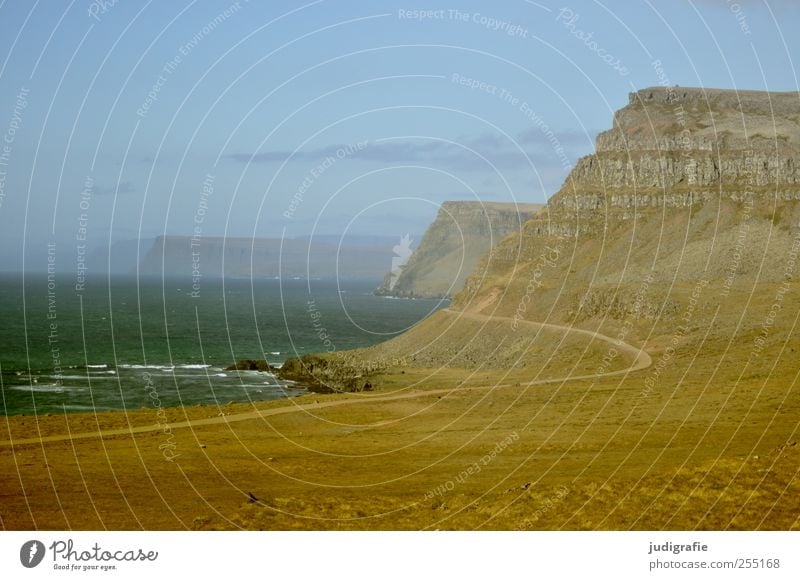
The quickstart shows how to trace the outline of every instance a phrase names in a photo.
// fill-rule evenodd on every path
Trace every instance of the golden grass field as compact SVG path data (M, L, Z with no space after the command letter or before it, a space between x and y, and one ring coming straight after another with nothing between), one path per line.
M680 336L673 355L647 389L646 382L663 357L675 325L636 324L625 341L650 353L649 367L611 375L634 365L634 354L623 351L605 367L602 361L612 344L578 333L528 326L512 332L509 322L440 312L394 343L358 353L364 360L402 351L403 340L420 349L429 338L456 347L455 364L469 351L470 337L509 344L527 337L529 344L515 347L525 363L510 371L494 367L491 356L473 360L469 368L435 361L410 361L371 377L377 388L371 393L308 396L251 405L203 406L168 410L171 435L158 426L154 409L88 415L5 417L0 452L0 524L5 529L414 529L594 530L687 529L800 530L800 399L796 288L792 288L781 316L760 355L748 362L758 331L756 323L735 329L743 297L733 295L705 313L690 333ZM750 294L749 320L761 321L775 288L767 285ZM612 335L620 324L612 320L582 322L579 327ZM169 462L158 447L173 436L176 458Z

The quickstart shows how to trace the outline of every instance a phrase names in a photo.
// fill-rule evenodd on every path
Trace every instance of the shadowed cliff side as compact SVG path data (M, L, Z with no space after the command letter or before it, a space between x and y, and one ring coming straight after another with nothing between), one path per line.
M435 220L426 231L418 247L406 264L397 268L386 275L383 285L376 290L376 294L390 296L435 298L452 296L461 290L468 275L474 272L481 257L492 247L512 232L516 231L543 206L534 204L528 204L452 201L443 203Z

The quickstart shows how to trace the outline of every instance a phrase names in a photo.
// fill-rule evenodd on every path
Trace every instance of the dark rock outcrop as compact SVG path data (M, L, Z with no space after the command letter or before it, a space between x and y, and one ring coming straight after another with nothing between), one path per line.
M341 393L370 391L374 390L374 381L371 377L372 373L364 370L334 356L326 356L309 354L299 358L295 357L286 360L280 369L276 370L277 377L299 383L306 387L309 391L317 393Z
M257 371L274 373L277 369L277 368L270 365L265 360L259 359L243 359L236 362L236 363L225 368L226 371L245 370Z

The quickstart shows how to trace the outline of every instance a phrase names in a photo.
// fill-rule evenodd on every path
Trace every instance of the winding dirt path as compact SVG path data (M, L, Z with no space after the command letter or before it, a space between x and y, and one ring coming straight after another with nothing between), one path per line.
M453 388L428 390L414 390L406 393L382 395L345 394L332 401L299 404L276 408L229 415L169 423L170 429L192 428L220 424L226 424L303 411L346 405L393 401L450 394ZM652 364L652 358L644 350L599 333L561 325L520 320L519 323L534 327L583 335L607 343L616 349L634 357L633 365L625 369L604 373L581 375L571 375L561 378L533 380L534 381L459 388L458 391L475 391L516 386L526 386L564 382L570 380L582 380L626 374L647 368ZM42 437L0 441L0 447L5 447L84 439L126 436L163 430L163 425L156 424L143 426L92 432L46 436ZM455 315L477 321L513 321L510 317L489 316L475 313L443 309L448 315Z
M531 321L519 320L517 323L540 328L558 331L564 331L586 336L592 339L608 343L616 349L629 354L634 358L634 364L629 368L611 372L578 376L568 376L565 380L584 379L620 375L648 368L652 363L652 359L648 353L642 349L600 333L577 328L547 323L542 323ZM513 322L514 318L508 317L483 315L479 313L455 311L448 309L443 310L449 314L456 314L463 318L479 321L502 321ZM538 384L540 381L533 381L525 384ZM545 382L552 382L551 379Z

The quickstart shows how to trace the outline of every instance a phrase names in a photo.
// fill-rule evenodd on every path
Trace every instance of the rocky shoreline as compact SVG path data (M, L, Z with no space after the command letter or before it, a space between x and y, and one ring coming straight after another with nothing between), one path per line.
M291 357L280 366L274 366L261 359L242 359L224 370L229 371L258 371L272 374L280 379L294 382L314 393L323 394L364 392L374 390L373 376L378 369L359 363L352 357L348 358L313 354L300 357Z

